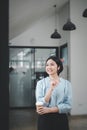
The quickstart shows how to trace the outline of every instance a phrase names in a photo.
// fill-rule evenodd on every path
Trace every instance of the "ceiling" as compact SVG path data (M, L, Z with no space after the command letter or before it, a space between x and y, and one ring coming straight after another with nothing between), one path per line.
M68 0L9 0L9 40L11 40L25 31L34 23L37 21L43 16L53 12L54 10L53 6L56 4L57 6L58 11Z

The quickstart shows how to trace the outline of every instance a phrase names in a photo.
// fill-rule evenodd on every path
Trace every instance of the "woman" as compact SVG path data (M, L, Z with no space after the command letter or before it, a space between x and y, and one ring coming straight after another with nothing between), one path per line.
M69 126L67 114L70 113L72 106L72 92L71 83L67 80L66 80L59 76L59 75L63 70L63 66L61 61L55 56L50 56L46 61L46 68L45 66L46 71L49 76L38 81L36 87L36 102L38 102L38 101L43 103L43 105L37 106L36 104L36 110L38 114L38 120L37 124L38 130L69 130Z

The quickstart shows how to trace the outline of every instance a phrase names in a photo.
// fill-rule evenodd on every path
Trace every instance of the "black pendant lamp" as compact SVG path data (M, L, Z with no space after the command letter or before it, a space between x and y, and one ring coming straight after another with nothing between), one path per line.
M51 38L57 39L61 38L61 36L57 31L57 29L55 29L53 35L52 33Z
M69 14L68 18L69 17L66 23L64 24L63 29L65 31L71 31L76 29L76 28L75 24L71 22L70 15L70 0L67 2L69 3L68 6L68 16Z
M85 9L82 15L83 17L87 17L87 9Z
M61 37L61 36L58 32L56 26L57 28L57 19L56 15L57 17L56 12L56 5L52 6L55 7L55 28L54 33L51 34L51 38L56 39L60 39Z
M76 29L76 28L75 24L72 23L70 19L69 18L66 24L64 24L63 29L63 30L67 31L71 31Z

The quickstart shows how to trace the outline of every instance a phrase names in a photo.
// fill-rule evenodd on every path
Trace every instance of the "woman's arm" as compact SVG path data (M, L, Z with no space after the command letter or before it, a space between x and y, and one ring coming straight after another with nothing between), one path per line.
M52 93L53 89L50 87L46 94L44 98L45 102L47 102L47 104L50 100Z
M36 87L35 94L36 98L36 102L38 102L38 101L43 103L44 106L48 106L48 104L45 100L44 98L45 94L45 86L43 82L44 81L38 81Z
M36 93L35 91L36 97L36 103L38 101L43 102L44 106L48 106L52 93L52 91L53 91L57 84L57 82L53 81L50 82L50 86L47 92L45 93L44 94L45 88L44 83L42 81L38 81L40 82L37 82L36 89Z
M64 96L65 94L63 102L59 103L61 104L57 103L58 110L59 108L59 113L67 113L71 111L72 107L72 90L71 83L70 82L66 82L65 92Z
M51 81L50 82L50 87L46 94L44 98L46 102L49 102L52 94L52 92L56 86L57 84L57 82L53 80Z

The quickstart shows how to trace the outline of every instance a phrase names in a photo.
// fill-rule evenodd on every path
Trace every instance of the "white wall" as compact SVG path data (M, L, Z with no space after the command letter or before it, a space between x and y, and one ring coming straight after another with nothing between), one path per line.
M70 46L71 50L71 79L73 90L73 105L72 114L76 115L81 114L87 114L87 56L86 58L87 54L87 18L82 17L82 14L85 8L87 8L87 0L71 0L71 18L73 22L74 23L75 23L77 28L76 30L71 32Z
M60 31L61 29L62 39L60 41L60 45L66 43L67 41L68 45L68 72L69 78L72 84L73 96L73 107L71 113L72 115L76 115L87 114L87 95L86 97L87 89L87 81L86 83L87 78L86 74L87 68L86 70L87 64L87 57L86 59L87 51L87 18L82 17L82 14L85 8L87 8L87 0L71 0L70 3L70 9L71 21L76 25L77 29L73 31L63 31L62 28L63 26L66 22L68 17L67 13L68 13L67 9L67 4L60 10L59 15Z
M47 15L38 20L38 21L34 24L24 32L22 34L11 40L10 41L11 45L24 46L59 46L59 39L51 39L50 37L53 32L54 32L55 26L55 18L56 17L52 16L52 14L48 14L50 15Z

